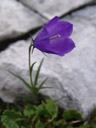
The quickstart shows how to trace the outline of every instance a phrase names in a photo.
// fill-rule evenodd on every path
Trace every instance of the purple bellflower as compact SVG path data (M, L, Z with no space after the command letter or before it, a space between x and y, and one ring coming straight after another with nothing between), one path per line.
M73 25L70 23L66 21L60 21L58 17L56 15L52 20L41 29L34 41L34 48L36 48L43 52L51 54L56 54L62 56L63 56L67 53L71 51L75 46L74 42L69 37L71 34L73 30Z

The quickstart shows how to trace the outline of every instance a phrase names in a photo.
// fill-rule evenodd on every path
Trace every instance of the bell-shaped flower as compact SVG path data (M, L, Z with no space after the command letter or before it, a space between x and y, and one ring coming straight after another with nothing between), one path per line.
M71 51L75 46L74 42L69 37L71 34L73 30L73 25L70 23L66 21L60 21L58 17L56 15L52 20L41 29L34 41L34 48L36 48L43 52L51 54L56 54L62 56L63 56L67 53Z

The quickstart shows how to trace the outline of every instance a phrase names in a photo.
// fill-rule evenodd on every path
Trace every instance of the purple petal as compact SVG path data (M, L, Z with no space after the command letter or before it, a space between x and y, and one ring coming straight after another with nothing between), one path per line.
M52 20L48 21L50 22L46 24L45 27L50 29L52 27L56 24L59 19L59 17L55 16Z
M69 38L61 38L63 37L51 40L50 44L50 48L47 49L54 53L59 55L62 56L67 53L71 51L75 46L74 42Z
M50 37L52 37L58 35L58 34L66 38L70 36L73 30L73 25L70 23L66 21L59 21L55 23L55 26L53 23L53 27L51 24L51 27L46 27L46 28L48 32Z
M43 29L41 29L34 41L34 47L35 47L41 50L47 48L49 46L50 42L49 36L47 31L46 28L43 27Z
M44 26L39 32L34 41L37 42L40 40L44 39L49 38L48 32L46 28Z

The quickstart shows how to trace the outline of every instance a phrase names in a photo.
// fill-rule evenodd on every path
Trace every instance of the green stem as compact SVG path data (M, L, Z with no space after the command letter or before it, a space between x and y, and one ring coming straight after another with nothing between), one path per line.
M32 80L30 68L31 66L31 59L30 55L31 53L31 49L32 45L30 45L29 48L29 61L28 59L29 63L29 70L30 82L32 86Z

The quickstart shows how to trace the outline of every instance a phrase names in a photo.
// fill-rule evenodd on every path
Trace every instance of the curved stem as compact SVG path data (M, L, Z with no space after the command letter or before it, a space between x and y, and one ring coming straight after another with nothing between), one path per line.
M31 69L31 57L30 56L32 44L31 46L30 44L29 49L29 70L30 82L32 86L32 81L31 72L30 67Z
M31 43L29 47L29 55L28 53L29 57L28 61L29 63L29 72L30 80L30 84L33 86L32 78L31 73L31 55L30 57L31 53L31 49L33 45L32 53L33 53L34 47L33 43L34 41L31 35L32 42L31 40Z

